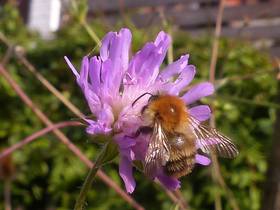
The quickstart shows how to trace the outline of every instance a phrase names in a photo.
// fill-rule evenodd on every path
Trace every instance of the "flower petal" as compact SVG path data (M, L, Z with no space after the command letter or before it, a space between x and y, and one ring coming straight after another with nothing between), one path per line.
M180 188L180 184L181 184L179 180L166 175L162 173L163 174L158 175L157 178L167 189L171 190L175 190L179 188Z
M183 55L176 61L168 65L167 67L162 70L159 76L159 79L164 80L164 81L167 80L177 74L180 74L187 65L188 63L189 55Z
M98 109L101 109L96 113L97 121L94 121L89 119L85 119L89 124L89 125L86 130L87 132L88 133L93 135L94 134L107 134L111 132L112 130L112 124L114 120L114 118L111 107L107 104L103 104L103 107ZM94 111L96 111L95 109Z
M128 193L132 193L134 191L136 184L132 174L133 170L132 167L132 163L125 157L121 157L119 168L119 173L124 182L126 189L126 190Z
M138 84L143 85L141 86L146 86L154 82L157 77L159 72L159 68L165 57L170 41L170 36L164 32L160 32L157 37L154 43L148 43L139 51L136 54L132 59L129 66L128 70L128 74L129 74L131 78L129 79L133 80L137 79Z
M191 115L195 118L200 121L204 121L209 119L211 115L211 110L209 106L207 105L199 105L194 107L193 107L188 110L190 115Z
M168 92L173 95L178 95L182 89L188 85L193 79L195 75L196 71L194 66L193 65L190 65L186 66L182 73L179 76L172 86L169 90Z
M134 161L135 159L135 154L131 147L127 147L129 148L125 148L123 149L121 148L119 149L119 153L124 157L125 157L130 161Z
M90 57L89 70L89 75L92 86L93 91L97 94L101 93L100 92L101 86L101 80L100 76L102 63L100 58L96 56L95 56L91 58Z
M107 105L109 104L104 103L102 107L102 110L98 113L96 115L99 121L103 122L106 127L111 127L112 124L114 120L114 118L111 106Z
M89 60L87 56L84 56L82 61L82 65L80 71L80 82L79 80L80 85L84 85L84 84L88 83L89 67Z
M132 137L127 136L124 134L118 134L114 136L114 139L121 149L126 149L131 147L135 145L136 143L136 142L135 138L130 138Z
M131 42L131 37L132 37L131 33L129 29L124 28L119 31L119 33L114 32L110 32L106 35L102 41L102 45L100 51L100 56L103 62L104 61L108 59L111 59L114 64L114 65L121 64L121 66L125 69L127 69L129 57L129 50ZM120 63L116 63L119 62L120 60Z
M86 120L88 123L89 124L87 128L86 127L86 132L89 134L93 135L98 134L109 134L112 130L112 128L104 126L103 122L98 121L98 122L92 120L86 119Z
M111 42L116 33L114 32L110 32L106 34L102 40L102 42L100 50L100 56L102 60L103 61L107 60L109 58L110 48Z
M208 82L204 82L197 85L196 85L189 90L182 98L186 103L186 104L190 104L198 100L203 97L210 95L214 93L214 88L213 84L212 84Z
M77 80L80 76L79 74L73 65L70 61L67 56L64 56L64 58L70 68L76 77Z
M195 159L196 159L196 163L206 166L210 164L211 162L211 161L208 157L198 154L196 154Z
M89 68L89 64L88 57L86 56L83 58L80 73L80 75L77 71L66 56L64 57L71 70L72 70L76 77L77 82L82 90L89 105L89 107L94 114L96 114L96 112L100 110L100 101L97 95L92 91L92 87L89 83L88 80Z
M113 32L108 33L103 40L100 52L101 59L104 64L103 67L102 65L101 80L108 85L107 86L110 90L113 95L117 95L119 93L119 89L121 85L121 81L125 72L126 72L128 65L129 55L129 51L131 40L131 32L127 29L120 29L119 33ZM109 61L110 65L107 64ZM107 65L105 65L106 61Z
M135 155L135 158L138 160L143 160L145 159L145 155L148 147L148 139L146 135L141 135L136 139L136 143L135 146L132 147L132 149Z

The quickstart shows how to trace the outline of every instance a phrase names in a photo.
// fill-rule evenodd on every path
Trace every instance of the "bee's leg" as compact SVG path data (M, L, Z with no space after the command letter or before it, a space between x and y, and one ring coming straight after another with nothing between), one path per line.
M153 128L148 126L142 126L140 127L139 127L135 133L136 134L134 134L130 136L126 135L126 137L135 138L136 138L141 134L149 134L153 132Z
M153 132L153 128L149 126L143 126L139 127L135 134L137 136L139 136L141 134L149 134Z

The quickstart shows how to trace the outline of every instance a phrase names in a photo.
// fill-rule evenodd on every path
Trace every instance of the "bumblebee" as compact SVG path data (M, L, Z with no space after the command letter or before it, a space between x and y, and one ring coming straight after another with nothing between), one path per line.
M153 95L149 93L145 93L137 98L132 105L134 105L142 96L149 94L151 95L147 104L141 109L141 118L143 119L144 125L139 128L136 135L138 135L142 133L149 134L150 137L144 163L144 173L149 177L154 178L159 170L163 170L166 175L176 178L179 178L190 173L194 167L195 163L195 157L197 153L197 148L199 148L205 153L209 153L213 151L219 156L229 158L233 158L238 155L238 151L236 147L229 138L220 133L215 129L202 124L196 119L190 115L184 101L177 96L168 95L164 94L160 95Z

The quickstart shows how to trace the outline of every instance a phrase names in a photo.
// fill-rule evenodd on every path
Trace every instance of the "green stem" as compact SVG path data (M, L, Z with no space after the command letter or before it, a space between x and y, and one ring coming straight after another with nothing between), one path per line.
M96 34L88 24L86 20L81 20L81 22L80 20L81 24L85 29L91 38L95 41L99 48L101 46L101 42L97 35Z
M83 210L83 208L86 198L87 194L91 187L93 181L100 167L102 166L104 157L104 152L106 151L107 145L105 145L101 152L100 152L94 165L90 170L84 182L78 197L75 204L74 210Z
M80 2L76 0L72 0L71 2L71 6L73 10L75 15L78 19L79 23L84 27L86 31L89 35L96 43L98 46L99 47L101 46L101 42L94 30L90 27L88 23L86 18L87 14L87 9L81 10L83 9L79 8L79 3L81 4L86 3L81 1ZM87 2L86 5L83 5L87 7Z
M260 106L271 108L280 109L280 105L276 103L264 101L256 101L249 99L232 96L218 95L214 96L218 99L231 101L247 104L249 105Z

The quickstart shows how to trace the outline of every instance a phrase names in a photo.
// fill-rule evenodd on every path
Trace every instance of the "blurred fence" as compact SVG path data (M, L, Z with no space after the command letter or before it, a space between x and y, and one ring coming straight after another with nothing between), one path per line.
M168 23L185 30L193 36L200 36L209 33L213 30L215 25L219 0L155 0L151 1L143 0L90 0L89 7L90 17L104 17L110 24L114 25L120 18L129 17L134 24L139 27L145 27L162 22L163 19L168 21ZM280 57L280 1L252 1L228 0L223 16L222 31L222 36L237 37L252 40L257 48L268 50L272 56Z

